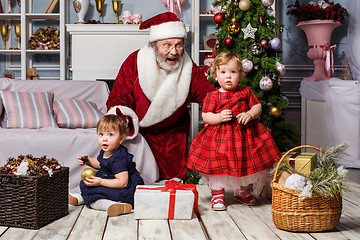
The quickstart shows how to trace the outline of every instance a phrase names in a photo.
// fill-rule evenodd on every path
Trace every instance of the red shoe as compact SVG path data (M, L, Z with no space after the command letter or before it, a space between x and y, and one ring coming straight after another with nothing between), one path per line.
M224 191L223 189L221 190L213 190L211 191L212 195L211 201L212 203L212 210L217 211L222 211L226 210L226 208L224 200Z
M251 206L257 205L258 203L257 199L252 195L250 190L245 190L247 191L243 191L239 194L234 195L236 201L237 201L246 205Z

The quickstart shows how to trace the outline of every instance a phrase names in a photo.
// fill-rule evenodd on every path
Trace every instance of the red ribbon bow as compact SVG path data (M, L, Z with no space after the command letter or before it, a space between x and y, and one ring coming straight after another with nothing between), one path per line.
M165 186L152 188L140 187L136 188L138 189L157 190L161 190L161 192L170 192L169 207L168 215L168 219L174 219L175 199L175 195L177 190L191 190L194 194L194 211L197 216L199 214L198 207L198 193L196 189L196 185L194 184L183 184L178 182L174 180L170 180L166 182L165 181Z

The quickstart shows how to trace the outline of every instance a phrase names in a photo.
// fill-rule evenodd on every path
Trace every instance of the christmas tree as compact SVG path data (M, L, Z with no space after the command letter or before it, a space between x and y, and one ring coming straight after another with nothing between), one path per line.
M213 6L221 9L220 12L214 15L214 20L217 25L217 43L214 48L214 53L217 54L224 51L229 51L237 53L242 59L243 69L247 74L245 78L239 83L242 86L249 86L257 97L262 105L262 113L259 120L270 130L275 141L282 152L292 147L293 144L298 142L300 135L296 129L294 124L286 123L282 114L288 105L288 100L281 90L281 83L280 78L285 72L285 67L279 57L281 41L276 35L283 32L283 25L276 23L276 18L273 13L271 6L275 0L215 0Z

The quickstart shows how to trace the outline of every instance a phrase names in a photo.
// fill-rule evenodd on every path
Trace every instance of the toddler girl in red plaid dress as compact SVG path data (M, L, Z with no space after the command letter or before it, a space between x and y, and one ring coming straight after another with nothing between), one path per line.
M260 195L261 191L269 180L269 169L279 159L281 155L275 143L266 127L258 121L262 108L258 100L249 87L241 87L237 85L244 76L241 60L236 53L220 53L213 62L212 75L221 86L218 90L208 93L203 103L202 116L206 126L197 134L190 147L187 165L189 169L199 171L203 182L210 186L212 195L212 210L225 210L224 195L224 189L234 191L235 199L250 206L257 203L255 195ZM250 185L253 188L251 192Z

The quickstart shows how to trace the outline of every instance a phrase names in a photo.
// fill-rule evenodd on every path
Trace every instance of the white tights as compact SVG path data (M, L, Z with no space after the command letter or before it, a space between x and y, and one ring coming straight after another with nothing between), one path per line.
M113 204L119 203L120 202L116 202L108 199L100 199L90 204L91 209L92 208L98 210L106 211L109 206Z

